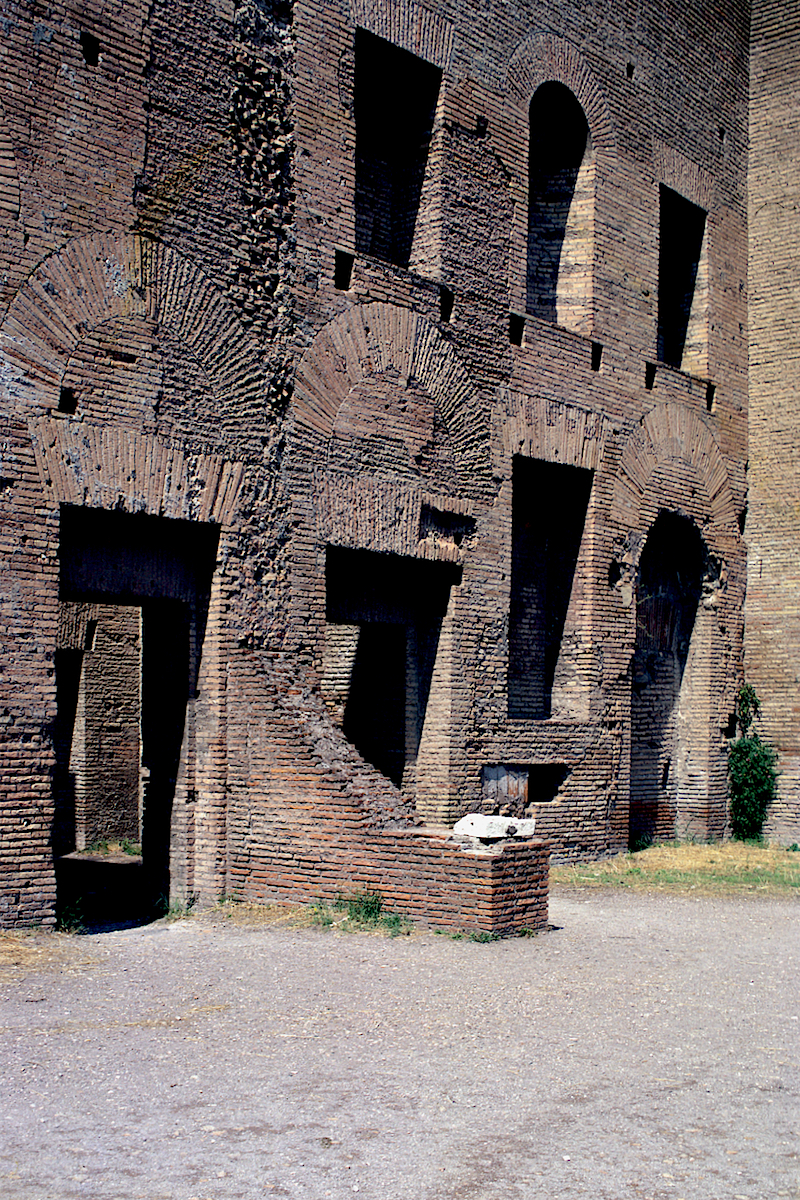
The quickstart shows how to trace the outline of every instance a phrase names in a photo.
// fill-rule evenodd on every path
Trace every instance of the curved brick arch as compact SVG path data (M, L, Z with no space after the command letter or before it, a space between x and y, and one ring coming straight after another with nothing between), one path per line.
M20 183L15 154L12 141L0 126L0 212L6 213L16 218L20 215ZM2 110L0 110L0 120L2 120Z
M381 301L349 309L322 328L304 355L297 369L293 406L297 425L326 438L332 436L337 413L355 387L376 375L387 375L404 388L411 379L429 395L447 426L460 459L476 464L486 456L486 444L476 422L469 419L476 390L465 368L435 326L420 314Z
M0 375L12 399L39 414L57 407L61 381L67 363L86 333L115 318L137 316L170 328L196 356L210 379L219 405L220 427L224 432L254 422L263 411L262 388L258 372L258 348L218 288L192 263L172 247L135 236L107 233L73 241L41 262L17 294L0 329Z
M592 72L577 50L570 43L555 37L540 37L533 35L524 40L516 49L510 61L506 74L507 92L511 104L522 111L526 123L532 98L538 87L545 82L560 82L573 92L583 108L590 130L594 152L616 154L616 137L608 106Z
M711 430L695 413L681 405L665 402L651 409L628 438L623 449L615 478L610 516L611 522L626 529L644 532L659 505L660 481L671 484L672 495L681 496L680 508L706 530L711 541L738 533L735 507L724 460ZM662 506L674 508L674 503Z
M350 11L353 24L359 26L380 37L424 59L445 70L449 68L452 55L454 38L454 26L451 22L412 0L350 0Z
M605 97L588 65L571 44L557 37L532 35L520 43L509 61L506 73L506 88L501 125L493 133L493 142L510 177L514 213L509 254L509 304L512 311L525 312L528 307L527 283L529 234L529 180L528 175L531 101L539 86L547 82L561 83L571 91L580 104L589 126L592 153L585 157L580 176L585 199L593 211L596 192L600 189L616 155L616 134ZM590 334L594 323L593 267L589 267L584 284L567 304L558 322L583 334ZM595 260L592 244L574 243L573 252L589 265ZM594 219L587 226L589 243L594 237Z
M493 450L495 475L506 472L513 456L517 455L596 470L601 462L608 431L606 418L600 413L508 388L503 393L493 413Z

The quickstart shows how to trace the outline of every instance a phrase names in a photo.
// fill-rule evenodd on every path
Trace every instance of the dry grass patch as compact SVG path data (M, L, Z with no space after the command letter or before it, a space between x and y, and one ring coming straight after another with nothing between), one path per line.
M193 912L192 916L202 920L209 920L239 926L273 926L306 927L314 924L309 907L291 903L274 903L258 904L227 899L211 908Z
M551 867L550 878L552 884L574 887L618 887L641 891L651 890L720 895L736 895L783 896L800 894L800 853L773 846L734 842L710 845L686 844L660 844L635 853L621 854L609 859L577 865L555 865Z
M56 932L28 931L0 931L0 979L5 979L62 962L71 955L74 949L73 940L67 935Z

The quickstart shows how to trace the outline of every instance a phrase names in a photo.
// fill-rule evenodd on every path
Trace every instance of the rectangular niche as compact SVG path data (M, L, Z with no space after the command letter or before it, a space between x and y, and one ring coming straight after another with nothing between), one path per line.
M668 187L660 186L659 290L658 295L658 359L665 364L701 375L707 374L708 350L708 273L706 257L706 212Z
M442 73L438 67L360 28L355 34L355 110L356 132L355 231L356 253L364 253L405 268L409 265L419 212Z
M551 716L553 684L559 659L594 474L591 470L516 456L513 463L511 590L509 620L508 709L510 719L546 719Z
M459 584L462 570L454 565L368 551L328 547L326 555L326 635L322 693L331 713L362 757L399 787L411 792L424 728L431 729L448 706L449 678L435 671L442 627L452 587Z
M514 764L487 765L482 768L482 809L501 814L520 817L535 816L538 805L552 803L571 771L564 763L524 765Z

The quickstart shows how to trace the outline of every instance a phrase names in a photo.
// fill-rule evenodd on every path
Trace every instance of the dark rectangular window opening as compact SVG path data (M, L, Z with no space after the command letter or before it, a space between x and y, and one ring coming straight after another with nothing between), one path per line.
M693 301L705 230L706 212L671 189L660 185L659 291L658 298L658 360L677 368L681 367Z
M603 349L603 344L593 341L591 344L591 367L592 371L597 372L600 370L602 361Z
M344 705L343 733L363 758L400 788L407 765L415 759L427 707L442 620L446 612L451 587L460 582L461 569L452 565L366 551L328 547L326 558L326 616L329 623L358 626L357 643Z
M570 773L570 768L562 763L542 764L500 764L483 766L481 776L482 810L501 815L522 818L536 817L538 806L553 803Z
M334 285L336 289L345 291L350 290L354 260L354 255L338 249L335 250L334 273Z
M452 290L442 284L439 289L440 303L440 320L444 323L450 322L452 316L454 305L454 294Z
M522 346L525 324L525 318L522 314L511 313L509 316L508 331L510 343L517 346Z
M648 362L645 365L645 388L648 390L652 390L654 386L656 374L656 364Z
M356 250L402 267L409 265L442 73L439 68L359 27L355 36L355 90L356 158L355 201Z
M511 719L547 719L551 714L553 685L594 475L591 470L516 456L513 461L511 589L509 623L508 714Z

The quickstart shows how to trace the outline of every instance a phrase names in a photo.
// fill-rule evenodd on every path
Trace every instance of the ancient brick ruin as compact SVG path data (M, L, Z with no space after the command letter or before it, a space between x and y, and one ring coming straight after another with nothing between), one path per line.
M800 240L781 203L797 172L798 15L782 0L723 6L700 0L677 13L656 0L612 0L598 20L578 0L469 3L424 0L132 0L113 6L8 1L0 28L0 503L2 507L2 922L51 921L73 855L100 841L142 843L143 887L151 898L308 899L379 890L390 908L437 924L504 932L545 922L548 856L593 857L662 836L723 837L727 819L726 752L745 656L785 770L770 832L795 838L800 830L797 593L795 298ZM536 815L538 837L476 849L448 836L466 811ZM751 295L748 315L748 178Z

